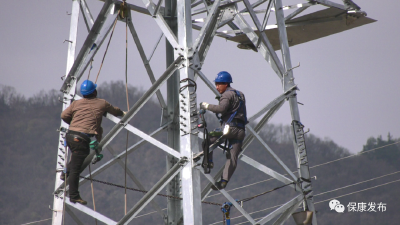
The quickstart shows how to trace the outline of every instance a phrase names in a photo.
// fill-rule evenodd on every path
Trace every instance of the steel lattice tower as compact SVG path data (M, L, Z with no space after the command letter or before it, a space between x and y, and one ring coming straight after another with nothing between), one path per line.
M127 2L124 9L122 0L103 0L104 4L96 19L93 18L85 0L72 0L72 9L66 75L61 90L63 94L63 110L68 107L72 100L82 98L74 92L78 82L110 32L115 21L126 22L118 17L121 10L126 13L128 26L152 84L142 97L135 103L124 117L120 119L110 115L105 116L116 124L101 142L99 148L104 149L120 131L125 129L143 139L139 142L148 142L167 153L167 173L118 221L113 221L106 216L85 206L71 203L64 195L64 183L57 176L55 186L53 211L53 224L62 224L63 213L67 212L79 224L83 224L70 208L75 208L107 224L128 224L162 190L167 187L167 194L182 197L182 201L169 201L165 223L202 225L201 201L209 195L211 184L222 175L222 167L215 177L205 174L193 160L193 155L199 152L198 138L202 135L197 127L197 101L195 89L190 85L180 91L181 87L188 84L187 79L196 80L200 79L218 96L219 94L213 85L201 71L207 54L216 35L239 43L238 47L244 49L252 49L262 55L276 73L282 87L282 93L258 112L249 118L250 123L260 118L254 127L246 125L247 136L244 142L240 160L285 184L295 183L289 186L298 192L297 196L257 221L224 190L219 190L251 224L264 224L276 218L275 224L283 224L300 205L314 212L313 195L303 128L297 101L297 86L294 81L293 66L291 61L288 38L291 46L309 41L373 22L352 0L343 0L343 5L326 0L310 0L305 3L289 6L283 6L282 0L262 0L252 3L247 0L210 1L206 0L166 0L163 8L162 1L142 0L145 8ZM286 101L290 105L293 143L298 175L294 174L258 134L261 129ZM153 17L166 39L167 68L163 74L156 80L132 21L131 13L142 13ZM128 123L154 94L157 96L163 115L164 125L150 134L144 133ZM252 159L244 154L246 149L253 140L257 140L278 163L289 176L285 176ZM61 170L65 167L68 152L63 144L68 124L61 122L60 136L57 157L57 171ZM89 32L83 45L75 59L75 53L78 24L78 17L81 12ZM91 173L94 177L125 156L125 151L110 160L101 162L101 166ZM152 136L168 127L168 146L162 143ZM327 9L299 17L304 10L315 5L327 6ZM192 17L202 13L206 15L202 27L192 23ZM165 101L159 89L163 84L167 84L167 101ZM210 183L201 190L200 180L202 173ZM82 171L88 166L95 154L93 151L85 160ZM271 12L275 12L276 24L267 25ZM255 11L255 8L263 4L267 6L264 10ZM198 37L193 36L192 29L200 30ZM265 14L262 22L256 15L261 12ZM302 32L305 27L319 31L311 32ZM315 212L311 223L317 225L317 218ZM224 32L217 31L224 26L230 29ZM162 215L159 205L151 204ZM275 50L281 50L281 62ZM139 188L144 189L138 180L134 181ZM285 10L294 10L288 15L284 15ZM129 148L128 153L136 148L135 145ZM246 20L243 14L248 14L250 19ZM238 4L244 5L243 9L239 10ZM88 181L82 178L80 185Z

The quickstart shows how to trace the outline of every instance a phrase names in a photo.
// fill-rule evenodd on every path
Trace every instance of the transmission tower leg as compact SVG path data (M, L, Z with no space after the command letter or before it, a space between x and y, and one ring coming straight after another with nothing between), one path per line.
M180 147L179 112L179 108L177 107L179 104L179 73L177 70L167 81L167 113L168 121L173 121L168 127L168 146L178 151ZM167 205L167 215L166 224L171 225L175 225L180 224L183 217L182 210L182 204L181 200L169 198ZM175 35L177 35L177 20L175 15L176 9L176 0L165 0L165 19L168 24ZM180 190L181 184L179 173L167 186L167 194L174 196L181 196ZM167 67L173 63L175 59L174 49L166 39L166 63ZM172 156L167 156L167 172L179 161Z
M183 221L185 225L202 225L202 219L201 196L200 175L199 170L193 169L194 165L193 166L192 153L199 153L197 120L197 98L193 82L187 79L194 80L194 71L189 68L191 57L188 55L193 51L192 46L192 31L191 8L191 0L177 0L177 19L178 33L177 37L179 46L175 50L175 57L181 56L185 59L180 70L180 82L179 105L180 115L179 119L180 129L180 151L183 157L187 157L190 160L181 171L183 207Z
M299 176L302 182L302 186L303 192L307 195L312 192L312 188L311 183L306 148L304 138L303 126L300 121L300 116L296 94L289 98L290 111L291 109L293 139L294 149L295 155L298 171ZM284 68L286 72L283 76L283 88L285 92L295 85L290 54L285 23L285 19L283 9L282 0L276 0L275 3L276 14L276 18L278 26L282 57L283 61ZM313 225L317 225L317 221L316 216L312 195L308 195L311 197L304 196L306 201L303 204L304 208L314 212L312 223Z
M72 3L71 21L70 28L70 33L68 41L68 52L67 61L66 74L68 74L74 62L75 56L76 42L78 23L80 8L79 4L79 0L73 0ZM57 156L56 171L61 171L66 167L68 160L68 151L66 147L64 147L64 142L66 133L66 129L70 126L61 120L60 132ZM53 202L53 208L52 225L60 225L63 223L64 209L63 211L64 203L64 194L60 193L59 195L55 195ZM65 110L70 104L73 97L75 93L76 82L74 82L69 92L63 94L62 102L63 102L62 110ZM59 177L61 173L57 172L55 180L55 190L63 183Z

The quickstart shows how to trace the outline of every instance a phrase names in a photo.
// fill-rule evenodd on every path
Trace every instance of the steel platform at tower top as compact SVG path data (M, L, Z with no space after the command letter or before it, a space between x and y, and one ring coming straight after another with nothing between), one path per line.
M288 6L283 6L282 0L261 0L251 3L247 0L200 0L196 1L184 0L166 0L163 8L163 0L154 3L150 0L142 0L144 8L121 0L103 0L104 4L96 19L94 19L85 0L72 0L71 22L66 75L61 90L63 94L63 111L73 101L82 97L75 93L76 86L117 21L126 23L134 41L152 85L121 119L109 115L105 116L116 125L104 136L99 145L100 151L107 147L117 134L124 129L138 136L142 139L125 152L114 154L114 158L102 161L100 166L84 177L93 177L106 170L117 161L123 167L122 159L143 143L148 142L167 154L167 172L123 217L115 221L88 207L71 203L65 195L69 187L56 176L53 210L53 224L61 225L66 211L77 224L83 224L71 208L78 210L106 224L128 224L149 204L164 218L164 223L170 225L202 225L202 214L201 203L210 192L211 185L222 175L223 166L214 177L205 173L193 159L199 151L198 139L202 137L198 127L197 97L196 88L189 82L201 80L216 96L220 95L213 84L201 70L204 65L204 61L215 36L219 36L238 43L238 47L244 49L252 49L260 54L269 63L279 79L282 92L277 94L275 99L249 118L252 123L246 125L247 136L243 143L243 150L239 157L242 162L294 189L297 193L292 199L260 219L254 219L226 190L219 190L251 224L266 224L276 218L274 225L283 224L302 204L304 210L313 211L312 224L317 225L317 217L314 206L312 184L306 147L304 126L301 122L297 98L297 86L294 79L289 47L374 22L352 0L343 0L343 5L327 0L311 0L304 3ZM262 128L287 101L290 107L293 144L297 175L293 173L259 134ZM137 12L152 16L166 39L167 68L156 80L150 63L151 57L146 56L134 25L131 14ZM162 113L162 122L160 128L149 134L143 132L129 123L143 106L153 96L157 96ZM284 171L284 175L260 163L244 154L247 148L253 140L257 140L266 151ZM61 120L61 125L57 158L57 171L64 169L68 158L68 148L63 145L68 125ZM158 205L151 200L167 186L167 194L183 199L180 201L168 201L168 211L165 215ZM78 21L80 10L89 33L75 59ZM153 137L164 129L168 129L168 143L165 144ZM308 14L303 13L306 9L319 4L328 8ZM139 189L143 190L143 186L130 170L131 164L126 171ZM81 170L84 171L95 155L93 151L85 160ZM201 173L209 183L202 189L199 182ZM167 85L167 96L166 101L160 91L160 86ZM271 12L275 12L276 23L268 25ZM264 13L264 20L259 20L257 13ZM203 15L204 18L193 19L193 15ZM199 30L197 37L193 34L192 29ZM262 10L254 10L262 5L267 7ZM283 13L287 10L293 10L288 16ZM280 50L282 61L277 55L276 50ZM88 181L80 179L80 185Z

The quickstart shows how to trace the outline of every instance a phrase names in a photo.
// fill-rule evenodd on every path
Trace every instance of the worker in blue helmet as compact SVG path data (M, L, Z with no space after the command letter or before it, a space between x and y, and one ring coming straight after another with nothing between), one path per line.
M66 175L68 177L69 185L69 193L70 201L74 203L77 202L86 206L87 202L83 200L79 194L78 188L79 186L79 178L81 167L86 157L89 155L90 151L89 143L91 142L91 138L95 138L99 143L102 137L103 130L101 126L103 114L109 113L115 116L122 116L126 114L117 107L113 106L104 99L97 98L97 84L94 84L91 80L86 80L81 84L80 91L83 96L82 100L72 101L71 105L62 112L61 117L63 121L70 125L66 137L67 145L72 152L71 159L67 166L67 172L61 174L60 179L65 180Z
M245 135L245 125L248 123L246 113L246 103L244 94L229 85L233 83L232 76L226 71L220 71L214 81L217 89L221 96L219 99L219 104L215 105L204 102L200 103L200 108L219 114L222 127L225 129L222 136L211 136L209 140L209 144L213 144L217 141L222 143L225 142L225 146L227 150L226 155L227 161L226 161L224 170L220 181L216 182L212 188L213 190L224 189L231 178L237 166L238 157L242 149L242 145ZM209 155L209 164L213 167L212 157L213 159L213 151L211 151Z

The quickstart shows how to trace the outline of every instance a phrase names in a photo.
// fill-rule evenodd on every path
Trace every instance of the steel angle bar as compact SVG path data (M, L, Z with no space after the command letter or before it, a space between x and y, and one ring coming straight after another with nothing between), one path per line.
M153 16L157 15L159 13L160 7L163 1L164 0L159 0L154 10L154 12Z
M343 5L327 0L316 0L314 1L320 4L328 7L332 7L344 10L346 10L346 7Z
M136 5L128 3L125 2L125 3L128 7L130 10L138 12L143 14L150 15L151 15L147 9L142 7L140 7ZM107 0L98 0L104 2ZM120 3L122 2L120 1L116 1ZM163 8L162 6L161 8Z
M92 28L94 23L94 20L86 2L86 0L80 0L80 6L85 23L88 31L89 33Z
M253 9L257 7L267 1L270 1L271 2L275 0L260 0L256 2L251 5ZM249 9L245 8L240 11L239 12L239 13L243 13L249 11L247 10Z
M92 172L92 177L94 177L111 166L117 162L117 160L122 158L125 157L125 150L108 161L97 168L93 171ZM144 144L147 143L146 141L142 139L134 145L128 148L127 152L129 154L133 152ZM166 128L169 124L170 123L166 124L163 127L159 128L155 131L148 136L154 136L158 134ZM86 179L81 179L79 184L82 185L89 181ZM85 178L89 178L89 174L85 176Z
M295 85L287 91L276 98L266 106L258 112L251 117L250 117L248 121L252 122L260 116L271 109L272 108L287 98L291 96L292 92L297 89L297 85Z
M221 96L221 95L217 90L215 86L215 84L214 86L205 75L199 70L192 69L196 72L196 73L210 89L216 96Z
M68 197L66 197L65 202L70 206L81 211L94 218L106 224L111 225L117 224L116 222L105 216L85 206L78 203L72 203Z
M264 17L262 25L262 31L264 31L266 27L270 14L272 6L273 1L271 0L270 0L267 7ZM259 48L259 46L261 42L262 39L260 38L259 37L257 43L256 48Z
M191 8L193 8L203 3L203 0L198 0L198 1L192 4L191 3Z
M74 213L66 204L65 209L65 210L71 217L75 222L76 224L80 225L84 225Z
M181 154L174 149L153 138L145 133L129 124L126 124L124 128L127 130L140 137L146 141L163 150L167 153L177 158L181 158ZM118 125L115 126L119 125L119 118L112 116L114 115L107 114L107 118L108 118L112 121ZM106 146L107 145L103 145L102 147ZM123 128L122 126L121 130Z
M154 74L148 61L142 45L132 22L131 12L128 12L128 26L137 48L148 75L153 85L156 81ZM156 93L160 106L164 109L167 107L164 99L159 89L158 91L157 89Z
M300 195L299 195L288 202L284 204L277 209L272 212L257 222L257 224L261 225L266 223L268 222L280 214L293 206L297 205L302 202L303 197L301 193Z
M179 162L174 165L160 180L145 194L135 205L117 224L128 224L152 199L171 181L182 169L187 163L189 161L185 158L181 158Z
M78 0L74 0L72 3L69 38L70 42L68 44L67 62L66 69L66 74L68 74L73 64L75 56L76 43L80 9ZM66 133L60 130L59 136L59 140L58 144L56 168L62 167L65 168L67 164L68 155L68 148L64 146L64 142ZM65 217L63 210L65 206L63 199L59 198L55 195L53 199L52 224L62 224ZM71 101L69 100L71 95L73 96L75 93L76 82L72 82L72 86L69 92L66 92L62 95L64 99L68 99L66 104L62 104L62 110L65 110L70 105ZM54 188L56 191L60 187L64 187L62 181L58 177L58 173L56 173L56 176ZM69 128L69 124L68 124L61 120L60 127Z
M220 3L220 7L227 6L225 5L229 5L243 1L241 0L231 0L233 1L227 0L229 1L223 1ZM198 9L193 12L192 11L192 16L197 15L202 13L207 12L207 10L205 6L204 8L202 8Z
M281 75L283 76L284 74L284 69L280 61L272 47L266 35L263 31L264 31L264 29L260 23L249 1L250 0L243 0L243 2L248 10L249 14L253 21L256 26L256 27L259 32L259 37L257 37L262 39L262 41L267 48L269 53L270 53L272 59L276 65L277 65Z
M275 225L280 225L284 224L287 219L289 219L289 218L298 208L302 201L298 202L298 203L293 205L281 214L281 216L272 224Z
M232 203L235 207L247 220L253 224L255 224L255 220L237 203L236 200L223 189L222 189L218 191L222 192L220 193L222 194L226 197L228 201ZM204 174L204 171L200 170L198 171L201 171L206 178L212 183L213 183L214 185L215 181L211 175L209 174Z
M112 0L107 0L104 4L100 12L81 49L60 90L61 92L65 93L69 92L72 86L75 81L79 81L83 73L101 46L107 35L111 29L118 15L117 10L118 6L112 3Z
M206 56L210 47L217 30L218 26L218 25L221 21L225 12L225 9L223 8L218 10L217 10L211 21L211 24L206 33L199 49L198 48L198 52L197 57L199 58L201 65L203 64ZM197 45L196 48L198 47Z
M304 11L311 6L308 6L310 5L299 8L287 16L285 17L285 21L289 21L290 20L299 14Z
M126 169L126 172L128 175L140 190L145 191L146 191L144 187L138 179L137 179L129 168L125 167L125 164L123 160L121 160L118 156L117 161L119 165L120 165L122 169ZM151 201L151 204L154 209L159 213L162 218L165 216L160 207L155 201ZM113 149L109 146L107 146L107 150L115 157L116 157L116 154Z
M151 14L161 30L164 34L167 39L172 46L172 47L177 48L179 47L178 40L174 33L166 22L163 17L159 11L156 15L155 12L155 7L154 3L150 0L142 0L144 4L149 12Z
M119 123L114 126L111 130L103 139L100 143L99 146L100 149L106 146L128 123L134 116L152 96L161 86L178 68L182 63L185 59L182 57L178 57L167 69L160 77L152 86L149 90L144 93L144 94L132 107L120 121ZM84 164L85 168L91 159L86 158Z
M257 133L258 132L254 131L252 127L248 125L246 125L246 129L252 133L252 134L261 144L270 154L278 163L286 172L287 173L289 174L293 181L297 181L297 178L292 172L283 162L272 150L262 139Z
M243 154L242 155L240 159L250 165L264 173L284 183L285 184L289 184L294 182L281 174L273 170L262 164L247 156ZM293 188L294 188L294 184L293 186L289 186Z
M209 12L210 14L210 10L208 6L208 5L205 0L202 0L203 4L204 4L208 14Z
M164 35L162 32L158 40L153 49L151 54L150 55L147 59L148 62L150 62L159 44L161 40Z
M216 0L213 4L211 9L204 23L204 26L201 28L200 32L193 45L193 48L197 50L199 47L201 42L202 42L205 35L210 32L210 30L214 28L216 19L218 17L219 11L220 0Z
M262 41L258 50L262 55L266 61L270 64L272 68L276 73L281 80L283 76L284 72L284 71L283 67L271 45L268 40L265 40L266 43L269 43L265 46L264 41L263 42ZM259 37L258 36L253 30L251 27L243 17L242 15L238 14L234 17L234 21L239 27L246 35L253 44L255 47L256 45ZM263 31L262 33L266 34Z

